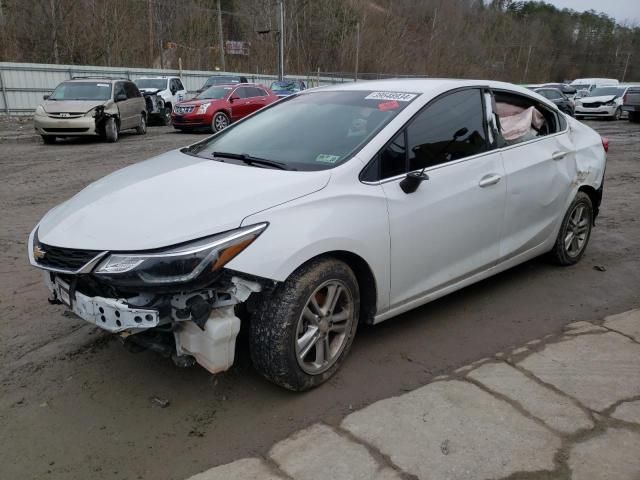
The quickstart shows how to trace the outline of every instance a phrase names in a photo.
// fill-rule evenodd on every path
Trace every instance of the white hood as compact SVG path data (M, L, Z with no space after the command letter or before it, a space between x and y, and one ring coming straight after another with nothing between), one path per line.
M190 156L176 150L151 159L119 170L93 183L64 203L47 213L39 224L38 235L40 241L53 246L92 250L136 251L168 246L239 227L243 219L247 216L322 189L328 182L331 175L329 170L314 172L297 172L239 165Z
M587 97L583 97L579 100L584 104L587 103L591 103L600 102L605 103L615 99L618 95L605 95L607 96Z

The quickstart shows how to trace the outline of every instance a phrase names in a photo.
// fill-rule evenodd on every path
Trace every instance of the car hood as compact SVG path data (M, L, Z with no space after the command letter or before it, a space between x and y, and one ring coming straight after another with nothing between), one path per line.
M192 100L187 100L179 102L178 105L185 106L198 106L202 104L203 103L217 103L221 102L224 103L224 100L220 99L190 99Z
M583 103L607 102L616 99L618 95L605 95L607 96L587 97L583 97L579 100Z
M67 100L65 101L45 100L42 105L44 109L47 113L58 113L62 112L73 113L85 113L96 107L96 106L103 105L109 101L102 100L95 100L91 101L79 100Z
M149 160L119 170L93 183L64 203L47 213L38 226L38 239L45 244L61 247L92 250L132 251L160 248L203 237L239 227L244 217L323 189L331 177L331 171L306 172L288 171L239 165L195 157L175 150Z
M161 91L161 89L155 88L139 88L139 91L144 94L156 94Z

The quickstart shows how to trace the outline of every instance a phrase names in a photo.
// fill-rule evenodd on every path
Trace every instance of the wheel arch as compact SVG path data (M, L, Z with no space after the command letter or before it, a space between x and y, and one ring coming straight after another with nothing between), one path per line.
M294 271L313 261L323 258L334 258L343 262L352 270L356 278L360 292L360 310L359 323L372 324L377 311L378 290L375 277L371 268L367 262L360 256L352 252L344 250L333 250L315 256L307 260L296 268Z
M593 208L593 218L594 222L598 215L603 193L603 186L597 189L590 185L583 185L578 188L578 192L583 192L588 195L591 201Z

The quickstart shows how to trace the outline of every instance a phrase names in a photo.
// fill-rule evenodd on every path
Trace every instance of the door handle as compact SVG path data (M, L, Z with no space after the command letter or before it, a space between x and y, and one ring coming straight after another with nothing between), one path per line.
M486 187L496 184L501 180L501 176L496 174L488 174L481 178L479 182L479 186L483 188Z
M559 160L563 159L567 154L569 152L561 151L557 151L552 154L551 158L556 161Z

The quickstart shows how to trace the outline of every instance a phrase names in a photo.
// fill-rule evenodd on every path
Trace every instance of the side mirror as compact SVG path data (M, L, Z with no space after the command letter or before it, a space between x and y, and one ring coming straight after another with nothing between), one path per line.
M232 103L238 100L240 100L240 98L237 94L233 94L229 99L230 103Z
M422 171L418 172L409 172L405 178L400 182L400 186L406 195L415 192L418 188L422 182L429 179L428 175Z
M43 100L46 100L51 96L47 94L48 95L43 95Z
M127 98L126 94L122 93L115 95L115 102L118 102L127 100Z

